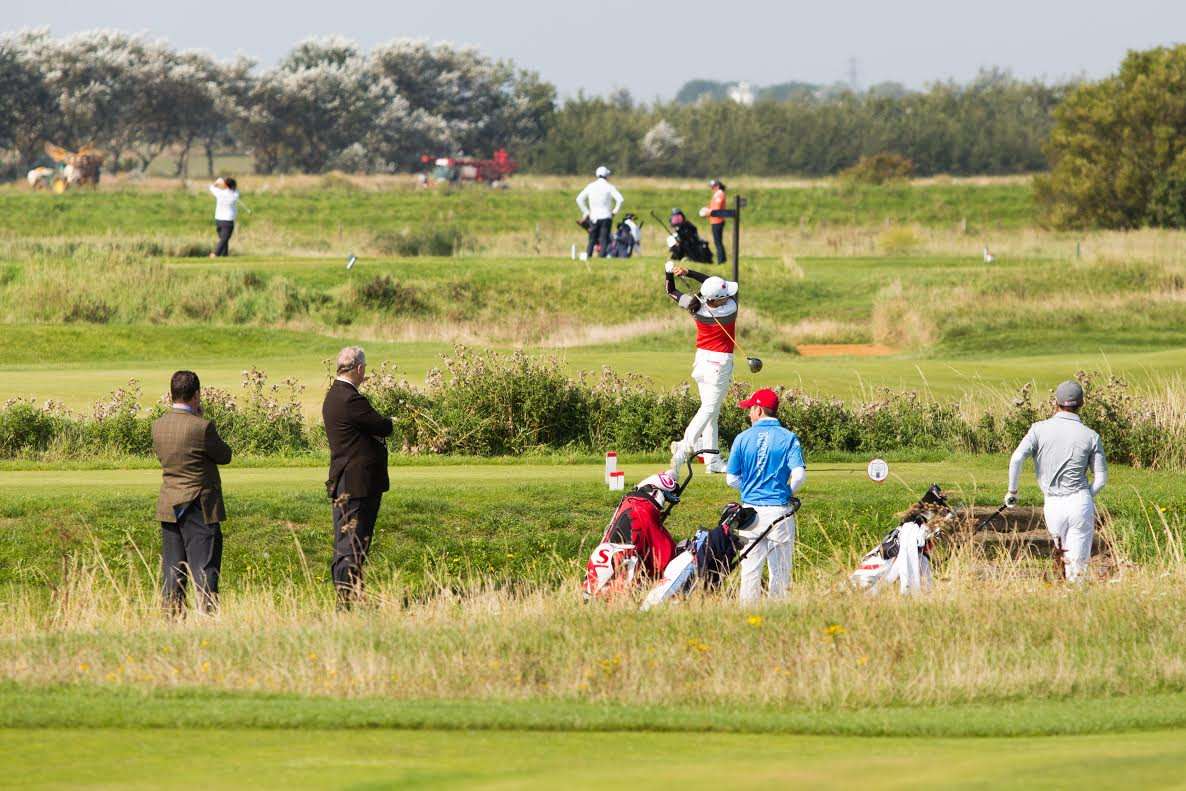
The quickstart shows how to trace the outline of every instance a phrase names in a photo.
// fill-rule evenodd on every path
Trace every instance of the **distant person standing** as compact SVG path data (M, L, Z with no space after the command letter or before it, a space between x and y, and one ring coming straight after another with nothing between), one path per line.
M1051 418L1033 424L1010 458L1007 492L1003 502L1008 508L1017 505L1020 474L1027 458L1034 457L1036 478L1044 496L1044 517L1047 529L1054 541L1065 579L1071 582L1079 581L1087 568L1092 549L1095 523L1095 498L1107 483L1107 462L1099 435L1083 424L1079 414L1085 399L1083 388L1077 381L1062 382L1056 389L1056 411ZM1088 479L1089 469L1093 477Z
M233 178L219 178L214 184L210 185L209 190L216 200L215 213L215 221L218 238L218 244L209 257L224 257L229 256L229 240L233 233L237 216L239 196L237 189L237 181Z
M600 245L600 257L605 258L608 254L613 218L621 208L624 201L622 195L608 180L611 172L606 166L598 166L595 172L596 179L585 187L576 198L577 206L589 220L588 233L587 257L592 257L596 246Z
M187 580L192 580L199 607L208 614L216 609L223 543L220 524L226 517L218 465L231 463L232 451L220 437L214 424L203 417L199 379L193 371L175 372L170 383L171 409L152 424L153 448L162 466L162 479L156 511L162 530L162 562L164 603L168 611L178 615L184 610Z
M346 347L338 354L337 375L324 400L322 413L330 451L330 462L327 492L332 501L334 547L331 569L340 607L347 608L362 595L363 568L372 540L383 493L389 490L388 450L384 439L393 433L392 419L379 415L358 389L366 378L366 356L361 347Z
M709 217L716 254L716 264L722 264L726 262L727 256L723 241L725 217L713 216L713 212L725 210L727 200L725 184L718 179L712 179L708 185L714 190L708 206L703 208L699 212L700 217Z

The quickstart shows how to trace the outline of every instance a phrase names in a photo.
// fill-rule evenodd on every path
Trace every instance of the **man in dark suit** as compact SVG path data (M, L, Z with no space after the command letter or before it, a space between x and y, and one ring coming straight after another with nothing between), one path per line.
M330 450L330 463L327 491L333 503L334 550L332 564L332 574L341 607L348 607L362 595L363 565L370 547L383 493L389 489L387 446L383 440L394 432L391 419L378 414L358 389L366 377L366 360L364 351L358 347L347 347L340 352L337 362L337 375L323 402L323 418Z
M162 482L155 512L162 528L162 565L164 603L169 612L180 615L185 605L187 579L192 579L199 607L208 614L216 609L223 542L220 524L226 517L218 465L231 463L232 450L220 437L214 424L203 417L198 376L190 371L178 371L171 378L172 409L153 422L152 431L154 450L162 466Z

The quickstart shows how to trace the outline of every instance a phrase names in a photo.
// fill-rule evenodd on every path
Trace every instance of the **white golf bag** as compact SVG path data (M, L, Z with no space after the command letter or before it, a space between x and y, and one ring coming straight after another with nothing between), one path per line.
M931 552L934 541L942 531L930 523L951 513L945 496L938 484L934 484L912 509L911 514L902 524L890 531L878 545L863 557L850 579L853 584L872 593L877 592L897 582L901 593L911 593L928 589L931 584Z
M880 544L864 556L850 579L857 587L877 592L897 582L900 593L910 593L929 589L932 580L930 554L933 539L938 532L930 530L923 521L913 520L904 523L890 532Z

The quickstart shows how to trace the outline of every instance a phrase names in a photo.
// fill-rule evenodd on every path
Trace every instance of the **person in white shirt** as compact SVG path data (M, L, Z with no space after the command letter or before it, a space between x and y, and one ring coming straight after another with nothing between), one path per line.
M229 255L229 239L233 233L237 212L239 197L236 180L232 178L220 178L208 188L216 200L215 215L215 221L218 238L218 244L209 257L225 257Z
M1057 410L1053 417L1033 424L1011 457L1008 490L1004 500L1005 505L1011 507L1017 504L1020 473L1027 457L1034 457L1036 477L1044 496L1044 514L1047 530L1054 539L1064 565L1065 578L1072 582L1079 580L1087 568L1092 549L1095 521L1095 498L1107 483L1107 463L1099 435L1083 424L1078 414L1084 403L1084 391L1077 381L1065 381L1056 389ZM1087 480L1089 467L1094 479Z
M586 257L592 257L596 246L600 245L600 257L607 257L614 215L620 210L624 202L621 193L607 180L611 172L604 164L596 169L596 179L585 187L576 198L577 206L589 220L588 232L589 236Z

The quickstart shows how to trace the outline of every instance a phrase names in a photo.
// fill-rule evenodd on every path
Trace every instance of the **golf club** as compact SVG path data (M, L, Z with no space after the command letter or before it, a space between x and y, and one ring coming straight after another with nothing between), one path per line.
M710 312L710 315L719 327L732 342L736 350L746 356L747 365L752 373L757 373L761 371L764 365L762 360L755 356L751 356L747 355L737 342L733 335L728 331L715 315Z
M991 514L979 522L975 527L973 532L978 532L992 522L996 518L1002 514L1009 507L1006 505L1001 505Z
M346 264L346 269L351 270L357 261L357 258L355 254L351 253L348 256Z
M694 474L693 463L698 456L708 454L719 455L719 449L706 449L694 450L686 459L685 464L687 471L687 475L683 482L678 484L675 493L677 497L680 497L690 483ZM660 515L661 521L665 520L674 505L672 501L668 500Z
M800 498L792 496L789 502L790 512L780 517L769 524L762 533L750 542L738 556L738 563L744 560L756 545L768 535L774 527L783 521L794 516L802 505Z

